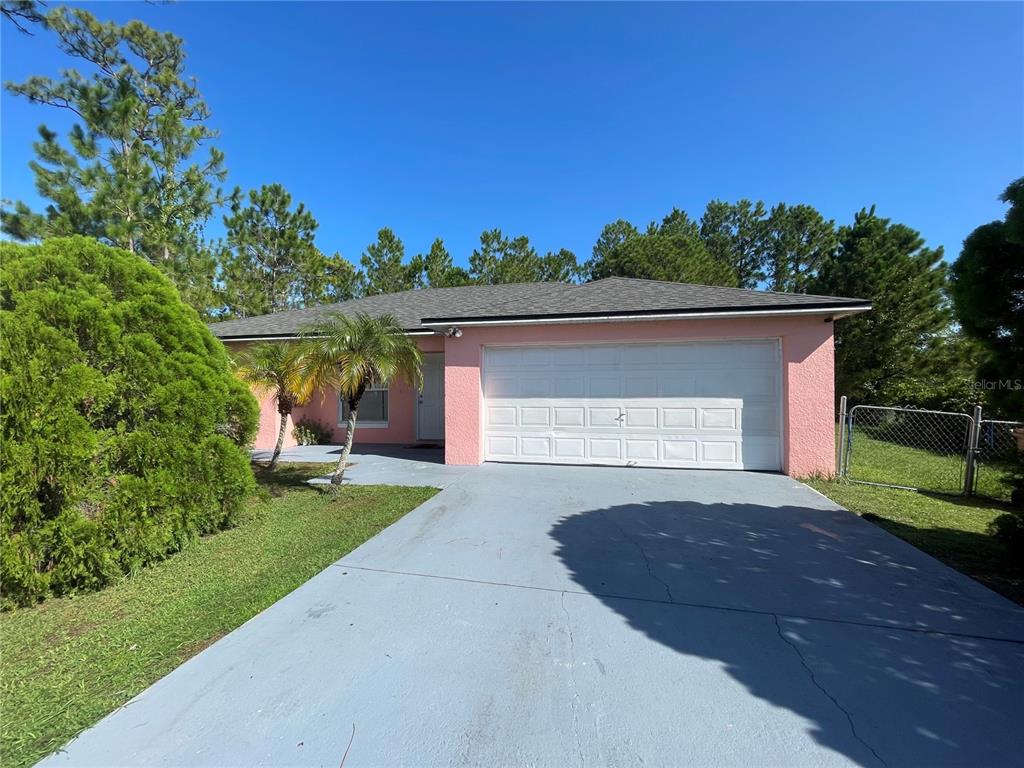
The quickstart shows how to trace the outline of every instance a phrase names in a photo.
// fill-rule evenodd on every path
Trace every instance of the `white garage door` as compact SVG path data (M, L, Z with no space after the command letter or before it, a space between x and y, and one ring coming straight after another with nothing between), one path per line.
M781 469L780 381L781 370L777 340L754 341L563 346L487 347L484 352L483 384L485 401L484 446L485 460L501 461L770 470Z

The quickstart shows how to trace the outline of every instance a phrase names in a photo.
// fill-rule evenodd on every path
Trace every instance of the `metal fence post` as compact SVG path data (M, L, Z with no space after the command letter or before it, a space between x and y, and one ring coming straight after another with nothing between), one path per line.
M847 396L843 395L840 399L838 420L839 422L839 432L836 449L836 473L839 477L843 476L844 447L845 441L846 424L847 402Z
M976 405L973 412L966 457L964 488L964 495L969 496L974 495L977 465L976 467L981 429L982 409L980 405Z

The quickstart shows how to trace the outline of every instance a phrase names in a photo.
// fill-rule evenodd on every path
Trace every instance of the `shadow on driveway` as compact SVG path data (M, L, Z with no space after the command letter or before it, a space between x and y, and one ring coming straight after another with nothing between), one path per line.
M999 597L845 512L820 511L811 519L806 508L660 501L612 506L562 517L551 529L559 557L575 581L651 639L682 654L716 661L754 696L804 717L816 742L864 765L1022 765L1021 723L1024 717L1024 612ZM740 614L771 624L799 663L781 670L742 638L722 636L716 618L724 613ZM702 689L687 694L714 707L717 692ZM664 680L665 686L682 685L681 681Z

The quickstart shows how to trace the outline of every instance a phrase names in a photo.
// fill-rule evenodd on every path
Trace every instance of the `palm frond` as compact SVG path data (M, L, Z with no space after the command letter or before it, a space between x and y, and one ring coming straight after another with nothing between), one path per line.
M279 402L283 399L291 400L296 404L306 403L312 394L318 387L318 383L307 376L302 347L298 345L279 342L260 342L245 348L234 357L236 376L258 392L264 394L273 394Z
M418 388L422 387L421 354L414 340L409 337L395 317L390 315L371 316L361 312L351 316L335 313L304 329L303 356L308 375L335 388L347 399L358 398L371 384L386 385L397 379L401 379Z

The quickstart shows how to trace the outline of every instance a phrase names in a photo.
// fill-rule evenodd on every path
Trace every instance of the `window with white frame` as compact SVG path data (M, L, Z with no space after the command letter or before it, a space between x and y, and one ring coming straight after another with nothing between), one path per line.
M358 405L358 414L357 429L361 427L388 427L388 386L380 386L375 384L368 387ZM344 398L340 398L341 404L339 411L339 426L345 426L349 415L348 404Z

